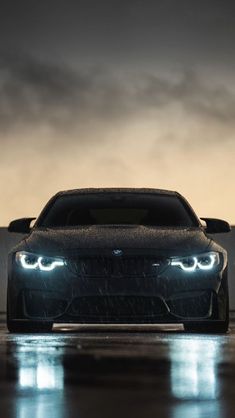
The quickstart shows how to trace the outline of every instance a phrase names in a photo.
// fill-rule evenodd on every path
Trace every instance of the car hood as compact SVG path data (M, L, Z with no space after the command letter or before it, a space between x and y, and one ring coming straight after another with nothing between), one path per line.
M75 229L70 228L66 229L34 229L29 236L24 239L24 249L30 251L47 255L64 255L78 251L86 252L93 251L99 253L116 249L151 252L167 255L184 255L206 251L210 245L211 241L200 228L165 228L141 226L97 226L80 227Z

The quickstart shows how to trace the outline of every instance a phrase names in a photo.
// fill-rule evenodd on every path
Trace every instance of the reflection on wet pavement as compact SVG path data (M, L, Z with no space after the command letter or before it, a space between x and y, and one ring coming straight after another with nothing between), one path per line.
M234 403L233 390L235 340L233 332L224 336L211 335L187 334L181 331L175 332L131 332L95 331L75 329L75 331L58 329L51 334L11 335L2 327L0 335L0 404L2 417L33 418L91 418L100 417L104 418L129 417L146 418L150 417L191 418L222 418L233 417Z
M53 358L54 353L56 349L36 347L33 353L26 348L20 346L19 350L19 354L20 353L18 366L19 366L18 380L18 384L21 389L26 388L30 388L35 389L39 391L44 390L63 390L64 386L64 379L63 368L60 362L54 361L50 361L50 358Z
M194 338L189 340L177 340L170 344L171 372L171 388L173 396L180 399L212 399L216 399L219 393L217 370L217 360L220 354L220 343L216 340L202 340Z

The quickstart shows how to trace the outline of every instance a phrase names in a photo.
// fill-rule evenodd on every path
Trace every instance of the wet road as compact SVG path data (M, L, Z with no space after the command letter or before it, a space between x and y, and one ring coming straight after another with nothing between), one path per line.
M231 327L231 333L223 336L213 335L186 334L181 330L176 331L161 327L137 330L99 328L99 329L72 327L74 328L59 327L51 334L23 334L9 335L3 324L0 328L0 409L2 418L14 417L21 418L123 418L127 417L144 418L154 417L187 418L224 418L235 416L235 327Z

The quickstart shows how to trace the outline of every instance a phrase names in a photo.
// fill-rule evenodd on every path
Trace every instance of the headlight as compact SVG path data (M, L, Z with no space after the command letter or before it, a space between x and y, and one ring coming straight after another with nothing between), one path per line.
M215 252L209 252L200 255L194 256L181 257L173 258L171 259L170 263L172 266L176 266L185 271L186 272L193 272L197 270L210 270L214 268L215 266L219 265L220 261L219 253Z
M65 265L65 261L61 258L53 257L40 256L32 253L24 252L17 252L15 256L17 264L19 264L22 268L27 269L45 271L51 271L58 267L61 267Z

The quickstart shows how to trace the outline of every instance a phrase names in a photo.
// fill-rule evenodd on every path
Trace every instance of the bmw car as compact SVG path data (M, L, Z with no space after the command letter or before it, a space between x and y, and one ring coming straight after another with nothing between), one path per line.
M229 307L226 251L212 239L211 234L229 232L231 228L227 222L212 218L199 219L185 198L176 192L167 190L132 188L90 188L58 192L47 204L38 218L24 218L11 221L8 231L24 234L23 238L9 255L7 305L7 324L9 332L50 332L54 323L100 324L161 324L171 323L183 324L186 331L223 333L228 330L229 320Z

